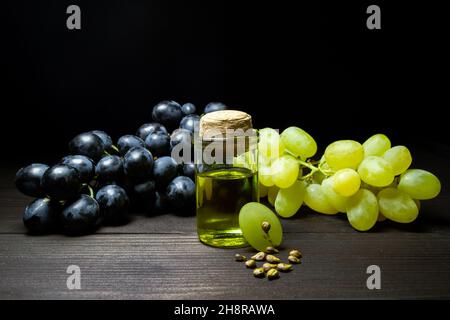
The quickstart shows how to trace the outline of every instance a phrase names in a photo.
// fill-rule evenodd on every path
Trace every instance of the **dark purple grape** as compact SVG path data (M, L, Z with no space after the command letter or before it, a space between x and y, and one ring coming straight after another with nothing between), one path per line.
M168 186L166 193L171 206L177 209L184 209L190 212L195 206L195 184L190 178L183 176L176 177Z
M154 161L151 152L144 148L140 147L134 147L125 154L123 162L124 168L125 173L129 179L136 182L140 182L148 180L152 177L152 173Z
M100 138L102 142L104 150L111 151L112 149L112 143L113 145L112 139L105 131L97 130L90 131Z
M72 235L80 235L94 232L98 226L100 221L100 209L99 205L95 199L87 195L82 194L77 198L65 204L61 216L62 227L65 233Z
M159 214L166 213L170 210L170 205L167 196L164 192L158 191L155 192L155 197L153 203L153 205L151 209L151 213L155 214Z
M74 155L72 156L67 156L62 159L60 163L70 166L78 170L80 177L81 181L85 183L89 182L94 178L95 174L95 165L92 159L82 155Z
M184 115L195 114L196 110L196 108L194 104L190 103L184 103L181 108Z
M41 197L45 196L45 193L41 186L41 181L45 171L50 167L44 164L35 163L22 168L17 171L15 178L15 185L18 190L24 194L28 196L35 197Z
M177 162L172 158L168 156L163 157L159 158L155 161L153 168L153 176L155 180L156 186L161 190L165 189L170 182L177 176L178 166Z
M106 185L99 190L96 195L96 199L99 205L100 209L100 216L103 221L108 224L118 224L126 221L126 217L128 213L129 205L129 199L127 194L125 190L119 186L115 185Z
M171 149L172 149L177 145L181 143L185 146L190 146L192 143L192 135L190 131L185 129L180 128L175 130L170 137L170 145Z
M120 137L117 144L119 151L122 156L126 154L128 150L134 147L145 147L145 141L140 138L136 136L132 135L125 135L121 137Z
M81 188L82 184L78 170L70 166L63 164L58 164L46 170L43 176L42 181L42 187L47 196L48 196L53 200L61 201L59 200L68 200L77 196Z
M142 125L137 131L136 135L145 141L145 140L149 134L156 132L162 132L167 134L168 133L166 128L161 124L159 123L153 122L151 123L147 123Z
M174 131L171 136L170 146L171 148L171 156L175 158L177 162L181 163L184 162L188 163L192 161L194 150L192 140L192 135L190 131L185 129L180 128Z
M207 113L208 113L216 111L225 110L227 109L227 106L224 104L220 102L211 102L207 104L204 110L205 115Z
M74 155L83 155L89 157L95 161L99 160L104 153L105 150L103 144L102 140L96 135L90 132L82 133L78 135L69 142L69 148L70 152Z
M180 128L185 129L191 132L193 134L196 129L198 132L199 126L200 118L198 115L192 114L193 115L188 115L183 118L180 123Z
M192 181L195 181L195 164L191 163L184 163L182 167L182 175L185 176L189 177Z
M132 208L136 212L151 212L154 204L155 198L155 183L153 180L149 180L133 185L129 192Z
M165 156L170 154L170 137L168 134L161 132L156 132L151 134L145 139L145 144L148 150L150 150L152 154L156 157L158 157Z
M149 180L139 184L135 185L133 189L134 193L142 200L149 200L154 199L155 195L155 183L153 180Z
M177 102L173 101L162 101L153 108L152 115L153 120L164 125L169 131L171 131L178 127L182 118L184 115L182 111L181 107Z
M120 182L123 178L124 172L122 159L118 156L114 155L110 155L102 158L97 164L95 170L97 177L98 181L102 183L107 183Z
M37 198L26 207L23 217L23 223L30 233L35 234L42 234L49 233L55 231L59 221L59 216L61 208L57 201L53 201L47 198Z

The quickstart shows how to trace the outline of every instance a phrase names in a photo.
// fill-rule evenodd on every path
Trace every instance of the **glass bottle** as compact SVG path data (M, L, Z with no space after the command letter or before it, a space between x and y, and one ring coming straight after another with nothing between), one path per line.
M194 145L196 169L196 202L197 230L200 241L205 244L217 247L245 247L247 243L239 226L239 212L242 206L249 202L258 201L258 155L257 144L258 140L257 133L252 127L251 117L244 112L232 110L224 110L206 114L200 119L199 132L195 133Z

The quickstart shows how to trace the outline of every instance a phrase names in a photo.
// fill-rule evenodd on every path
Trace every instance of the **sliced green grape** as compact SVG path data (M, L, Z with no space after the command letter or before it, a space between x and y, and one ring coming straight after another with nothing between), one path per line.
M364 155L365 157L372 156L383 156L384 153L390 148L391 148L391 143L389 139L386 135L382 134L375 134L369 138L363 143Z
M425 170L419 169L409 169L404 173L400 176L400 180L398 185L398 189L410 195L413 199L422 200L426 200L434 198L440 193L441 188L441 184L438 178L433 174Z
M347 206L347 215L349 222L352 226L354 228L359 231L366 231L372 228L376 224L379 214L378 204L376 196L370 191L365 189L360 189L357 193L348 199Z
M273 247L277 247L281 244L283 233L280 221L276 215L268 207L256 202L251 202L244 205L241 209L239 215L239 225L246 240L253 248L259 251L265 251L267 247L271 246ZM261 227L262 222L267 222L271 225L267 235Z
M361 180L359 174L355 170L348 168L337 171L332 177L333 181L333 188L335 192L342 196L347 197L354 195L359 189L361 184Z
M271 186L273 187L269 187L268 194L268 199L269 203L273 206L275 205L275 201L278 193L280 189L276 186Z
M334 191L332 179L332 177L325 179L322 181L321 188L326 198L333 208L340 212L346 212L346 205L348 198L340 195Z
M260 182L259 184L259 197L262 198L267 197L268 193L268 187L263 185Z
M304 159L314 156L317 151L317 145L315 141L308 133L301 129L297 127L290 127L281 132L281 140L288 152L289 152L297 157Z
M264 166L260 165L258 171L258 177L260 184L266 186L266 187L270 187L274 185L273 177L271 167Z
M361 180L370 185L377 187L384 187L389 185L393 182L395 177L391 166L386 160L381 157L373 156L369 156L363 160L358 169Z
M285 147L281 142L279 133L275 130L271 128L266 128L259 130L259 135L258 150L262 156L272 160L276 159L282 155L284 151Z
M329 166L333 171L337 171L344 168L349 168L356 169L363 159L364 157L364 151L362 145L356 141L350 140L340 140L330 144L325 151L325 157L326 161Z
M274 206L277 213L284 218L288 218L294 215L300 208L303 203L306 191L306 187L304 181L296 181L293 185L288 188L280 189L276 197Z
M378 193L378 201L380 212L388 219L396 222L403 223L409 223L413 221L417 218L419 211L417 206L413 199L407 194L395 188L385 188Z
M421 209L421 205L420 201L421 200L413 199L416 204L416 205L419 211Z
M273 176L272 177L274 184L280 188L287 188L291 186L297 179L299 172L299 165L296 159L289 155L284 155L279 158L275 160L272 164L271 168Z
M383 157L391 166L393 170L394 175L398 175L404 172L408 169L412 162L412 157L410 152L407 147L403 146L396 146L391 148L384 153Z
M331 204L328 200L321 188L321 185L317 184L311 184L306 188L306 192L304 200L305 204L311 209L320 213L327 214L335 214L338 212Z

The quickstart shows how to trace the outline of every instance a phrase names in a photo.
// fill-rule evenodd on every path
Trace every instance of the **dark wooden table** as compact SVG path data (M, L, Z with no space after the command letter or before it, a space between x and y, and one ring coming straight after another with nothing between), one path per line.
M446 151L439 154L424 148L415 159L414 167L423 167L438 173L443 183L442 193L437 199L423 203L420 218L412 224L402 225L386 222L379 225L372 232L362 233L354 231L343 216L323 216L303 208L293 219L283 220L284 231L283 256L289 248L300 248L304 255L303 262L288 274L283 274L279 280L270 282L265 279L255 279L243 265L233 261L235 252L251 253L249 249L216 249L200 244L196 235L195 217L182 217L169 214L152 217L134 215L131 223L120 227L104 227L95 234L81 237L67 237L62 235L28 236L21 220L23 209L30 199L18 193L12 185L16 166L4 166L0 172L0 299L286 299L403 298L450 298L450 191L446 183L450 180L450 160ZM69 265L78 265L81 270L81 290L68 290L66 284L67 276L66 270ZM367 290L367 268L371 265L378 265L381 270L381 290Z

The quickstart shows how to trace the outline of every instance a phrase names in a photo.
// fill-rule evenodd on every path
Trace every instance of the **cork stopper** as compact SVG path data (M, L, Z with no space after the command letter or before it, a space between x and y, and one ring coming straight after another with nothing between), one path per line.
M204 136L204 134L210 130L214 130L216 132L221 134L225 134L229 130L236 130L240 129L246 131L253 128L252 125L252 119L250 115L244 112L235 110L222 110L205 114L205 115L200 118L199 133L200 137Z

